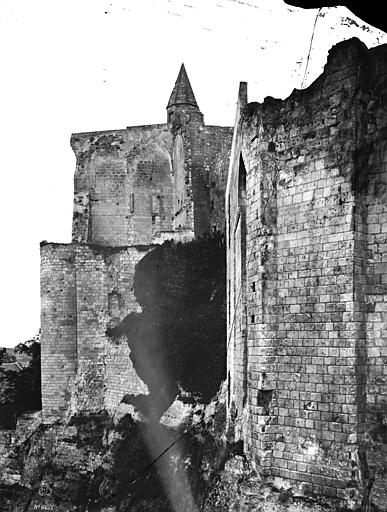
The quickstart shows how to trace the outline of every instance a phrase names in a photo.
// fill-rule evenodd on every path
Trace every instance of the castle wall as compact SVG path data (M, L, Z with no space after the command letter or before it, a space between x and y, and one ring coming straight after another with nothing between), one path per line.
M75 264L75 247L71 245L55 244L41 245L41 362L42 384L42 403L43 417L45 421L55 418L64 414L69 403L69 387L75 376L77 369L77 310Z
M386 118L380 76L386 73L386 47L368 51L358 40L350 40L332 49L323 75L305 91L296 91L285 101L267 98L263 104L242 104L234 135L233 156L228 187L228 272L231 277L228 287L230 306L229 325L230 345L228 360L230 376L230 413L235 406L239 417L248 416L246 428L241 433L247 452L253 455L262 472L301 483L305 492L343 498L354 498L363 484L366 443L367 415L373 402L383 402L386 366L383 359L386 343L383 333L386 319L384 248ZM238 329L243 320L237 304L242 274L240 236L235 228L240 216L236 191L241 155L246 168L247 220L246 254L247 356ZM377 57L381 63L374 77L370 72ZM247 399L243 407L244 382L247 377ZM232 308L240 319L232 326ZM374 108L374 123L366 117ZM360 193L360 182L366 192Z
M108 291L108 313L109 317L108 326L113 328L124 319L129 312L141 312L135 296L133 288L133 279L136 265L149 251L150 247L130 247L124 252L113 253L106 258L107 273L106 275ZM109 339L106 352L106 406L111 410L117 407L125 394L132 394L136 395L148 392L148 388L138 376L130 359L130 351L126 337L121 337L117 339Z
M362 139L362 149L357 158L357 173L355 183L357 194L363 207L363 237L365 250L363 278L359 286L359 295L363 296L362 308L365 318L364 328L367 352L367 378L366 393L367 419L366 438L369 442L368 461L373 474L382 468L387 472L387 343L386 339L387 327L387 119L385 114L387 81L387 47L382 51L373 51L366 80L373 86L362 97L363 130L358 134ZM379 493L387 495L387 478L384 476L384 489Z
M387 342L386 338L387 328L387 155L387 142L381 138L383 132L379 123L374 123L377 130L376 142L377 150L372 152L368 157L368 178L365 186L366 192L363 197L366 207L366 231L367 249L364 264L366 271L366 281L362 283L362 289L358 292L364 294L363 311L367 312L364 327L367 351L367 374L366 397L367 412L366 439L368 443L367 458L371 474L377 475L373 491L383 498L384 507L386 505L387 489Z
M133 293L133 278L135 265L150 248L150 244L173 240L185 242L214 229L224 230L224 189L232 132L232 128L205 127L183 65L168 107L168 124L140 126L118 130L73 134L70 142L76 156L76 168L74 179L73 245L48 244L42 250L42 297L46 301L42 313L43 380L44 412L46 418L61 416L67 411L110 409L117 407L124 395L147 392L147 388L135 373L126 339L107 339L105 328L115 326L128 314L139 309ZM54 376L64 366L59 380L53 382ZM63 324L68 327L63 336L58 336ZM54 299L50 301L45 297L49 292ZM58 289L58 281L65 284ZM70 361L62 365L62 358ZM60 304L60 315L56 303Z
M224 197L233 128L212 126L204 127L201 113L195 112L189 122L170 132L174 124L130 127L125 130L76 134L72 136L71 143L77 158L74 187L73 241L110 246L121 246L137 244L147 244L161 237L173 238L173 232L201 235L216 229L224 231ZM183 122L180 116L174 122Z
M211 230L215 228L223 233L225 230L225 197L227 182L227 177L230 160L232 139L234 129L229 127L207 126L208 138L207 147L210 151L209 178L210 202L210 222Z
M187 227L193 235L194 229L194 216L192 196L192 182L189 168L186 164L184 141L182 136L179 132L175 137L173 143L173 167L174 177L175 199L174 222L175 229L180 230Z
M75 390L76 399L73 404L74 409L98 410L104 408L113 411L119 404L125 394L134 394L147 393L147 387L137 375L130 358L130 350L126 338L110 339L106 334L106 329L118 325L129 313L139 311L139 307L133 292L133 280L136 264L149 251L147 247L134 247L115 249L83 246L77 260L77 272L79 288L78 313L78 351L79 369Z
M177 208L178 214L175 223L176 229L183 225L180 219L186 220L192 227L196 237L211 232L215 229L223 232L225 227L224 212L224 199L229 162L233 129L229 127L205 126L201 118L193 119L187 124L174 129L174 145L176 157L174 161L175 179L177 194ZM184 157L184 166L180 163Z
M227 356L228 378L228 406L236 407L238 428L236 434L238 438L245 440L247 426L242 417L247 398L247 328L246 305L247 288L246 277L246 259L241 257L246 250L246 210L242 211L240 201L240 194L241 184L246 194L246 183L241 183L241 167L243 160L241 156L241 138L235 129L230 163L230 167L233 171L230 175L226 195L226 211L225 215L226 223L227 255ZM239 96L247 95L246 84L241 84ZM240 431L243 423L244 432ZM238 116L241 105L238 105ZM242 243L245 244L242 252Z
M77 344L78 370L72 396L72 406L74 410L99 410L104 409L105 395L106 390L104 361L106 355L105 344L106 318L108 306L108 295L105 276L106 272L103 253L97 249L84 245L77 247L75 267L77 290Z
M77 164L74 179L74 196L73 241L100 245L119 246L150 243L153 236L161 231L171 231L173 226L174 202L172 164L172 139L167 125L153 125L149 126L130 127L125 130L76 134L72 136L71 143L77 158Z
M107 248L76 244L47 244L42 247L42 377L43 415L45 422L62 417L70 410L85 411L106 409L114 412L125 394L147 393L147 387L137 375L130 358L130 351L126 338L110 339L106 334L107 327L116 327L129 313L140 310L133 292L133 278L136 264L148 251L150 247Z

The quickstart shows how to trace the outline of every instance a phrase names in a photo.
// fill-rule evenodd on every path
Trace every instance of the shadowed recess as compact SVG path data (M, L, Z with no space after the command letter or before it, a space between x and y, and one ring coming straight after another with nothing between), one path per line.
M223 235L216 233L185 244L166 242L144 257L137 265L134 278L134 292L142 309L142 313L131 313L117 326L107 331L108 336L126 335L131 352L131 358L137 374L148 386L150 393L146 396L134 397L126 396L124 401L134 403L138 409L157 421L174 400L180 388L206 403L215 394L225 376L226 309L225 304L225 247Z

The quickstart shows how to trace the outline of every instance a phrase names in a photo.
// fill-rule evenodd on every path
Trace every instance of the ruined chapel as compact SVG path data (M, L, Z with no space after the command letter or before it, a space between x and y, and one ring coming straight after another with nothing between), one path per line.
M323 73L308 89L296 90L285 100L266 98L262 104L247 102L247 83L240 84L235 127L206 126L183 64L167 106L167 123L99 132L73 134L70 142L77 158L74 185L73 239L71 244L43 243L41 249L41 323L43 420L50 423L76 410L116 410L124 394L146 392L146 387L132 367L127 342L111 343L105 329L138 308L132 288L136 262L164 240L186 241L214 230L225 232L227 249L227 412L236 440L242 440L245 452L262 476L283 478L302 487L305 493L355 500L367 482L368 468L387 456L387 45L369 49L355 38L332 47Z

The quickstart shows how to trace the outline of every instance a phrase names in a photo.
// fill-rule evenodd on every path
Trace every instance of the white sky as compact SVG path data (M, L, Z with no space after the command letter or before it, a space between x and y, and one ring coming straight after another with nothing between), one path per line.
M291 8L279 0L0 0L0 124L2 191L0 210L2 245L0 266L3 304L0 346L12 346L33 336L39 328L39 241L70 242L71 236L73 177L75 162L69 143L71 132L124 128L130 125L161 123L166 121L166 106L182 61L184 61L198 103L207 124L233 125L239 81L249 81L249 101L262 101L266 95L284 98L301 85L317 10ZM321 72L329 48L338 41L357 36L370 47L387 42L387 34L365 24L343 7L322 10L317 22L305 86L310 84Z

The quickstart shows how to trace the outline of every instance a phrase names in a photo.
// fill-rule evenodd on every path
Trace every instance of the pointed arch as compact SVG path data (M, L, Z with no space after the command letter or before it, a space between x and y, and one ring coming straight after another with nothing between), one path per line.
M233 328L234 330L236 370L238 374L235 391L236 395L236 405L238 409L244 407L247 399L247 367L248 363L247 342L247 316L246 307L247 303L246 266L246 244L247 226L246 222L247 190L247 173L242 154L240 154L237 171L237 203L236 220L233 235L233 254L234 268L233 272L234 276L233 290L235 319Z

